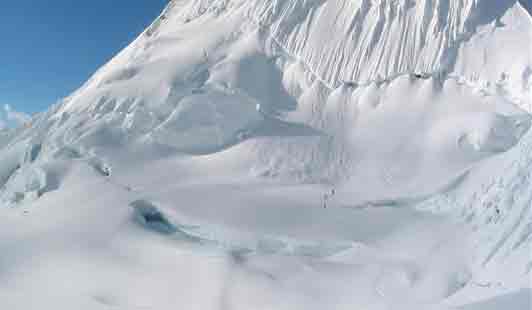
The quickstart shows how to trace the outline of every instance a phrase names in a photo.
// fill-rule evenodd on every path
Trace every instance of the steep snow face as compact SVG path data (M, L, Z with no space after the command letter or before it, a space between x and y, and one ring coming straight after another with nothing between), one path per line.
M505 0L495 2L462 0L456 1L438 0L416 1L267 1L255 16L256 20L267 27L276 41L291 54L299 58L332 87L344 81L362 81L388 79L402 73L411 72L435 73L440 72L454 72L472 78L478 75L495 82L504 73L517 83L521 82L523 71L530 63L529 56L524 53L522 58L509 60L498 46L488 46L496 41L519 42L524 49L530 37L530 21L515 2ZM472 56L481 61L470 62ZM489 32L491 37L487 40L485 34Z
M455 74L476 82L498 84L518 96L530 85L530 53L518 53L516 58L507 58L508 50L529 50L531 22L526 13L515 1L502 0L498 2L462 0L458 1L438 0L416 1L352 1L339 0L335 1L270 1L253 4L252 15L255 21L268 32L275 44L279 44L286 52L304 63L332 89L344 82L361 82L386 80L408 72L415 72L431 74L444 73Z
M334 1L272 1L207 0L201 1L172 1L160 20L147 30L146 34L167 37L171 33L181 33L180 28L191 29L181 24L221 16L243 15L237 22L241 24L252 23L245 32L255 29L262 32L267 43L281 48L293 58L299 61L329 88L333 89L343 83L363 83L393 79L399 75L414 72L428 74L454 74L482 87L502 92L508 92L527 103L530 87L531 63L528 42L530 41L532 24L526 11L514 0L505 0L496 2L467 0L453 1L443 0L403 1L338 0ZM147 59L149 53L139 53L137 46L136 52L127 52L119 59L114 59L113 64L123 63L123 67L133 58ZM132 78L137 70L133 68L122 68L123 72L108 73L107 80L122 80ZM141 38L135 45L146 45ZM208 50L208 46L202 46L203 50L199 55ZM242 30L231 28L233 32ZM507 57L510 52L515 57ZM215 40L214 34L208 35Z
M27 301L9 292L41 286L65 262L73 268L64 271L64 277L80 279L78 286L61 286L73 308L82 301L87 310L111 306L171 309L181 303L200 309L256 309L265 302L272 309L429 309L447 309L440 302L457 292L468 293L499 280L501 267L516 263L505 288L519 286L531 267L526 253L530 244L530 185L529 108L532 71L529 47L532 19L517 1L429 0L414 1L324 0L177 0L171 1L163 13L138 39L97 72L82 88L46 112L34 117L28 127L4 133L0 139L0 204L15 208L0 210L9 221L0 228L0 240L0 250L11 255L0 263L10 273L0 290L13 308L28 308ZM182 297L156 286L173 287L174 279L199 268L198 287L188 287ZM42 263L25 258L27 253L47 259ZM129 286L139 276L146 281L133 288ZM138 267L145 273L129 275ZM493 277L485 271L493 266ZM455 224L457 217L467 225Z
M132 142L162 146L190 155L209 154L240 144L238 153L230 150L221 156L240 164L247 173L307 182L339 182L351 189L354 204L422 198L449 186L480 160L511 148L529 127L528 116L509 102L525 105L523 99L530 93L526 71L529 66L528 47L513 48L512 58L498 48L506 40L526 44L532 24L528 15L515 0L498 2L496 6L474 1L295 1L173 1L161 16L140 38L103 68L82 88L65 101L52 117L60 124L52 144L61 148L65 141L77 142L89 148L103 133L112 131L114 141L123 145ZM483 63L477 63L472 53L483 53Z

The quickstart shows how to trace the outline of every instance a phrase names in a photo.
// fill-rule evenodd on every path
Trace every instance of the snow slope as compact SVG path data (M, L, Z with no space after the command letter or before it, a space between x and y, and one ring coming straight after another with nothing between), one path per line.
M532 233L530 120L532 71L530 48L532 19L518 1L430 0L292 0L288 1L240 0L175 0L137 40L94 74L83 87L47 111L33 117L28 127L3 132L0 142L0 212L3 222L0 228L1 269L0 304L11 309L63 308L68 309L343 309L485 309L489 307L529 308Z

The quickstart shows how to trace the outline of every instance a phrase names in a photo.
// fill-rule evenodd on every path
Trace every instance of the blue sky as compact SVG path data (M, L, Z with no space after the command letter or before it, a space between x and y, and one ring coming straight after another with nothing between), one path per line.
M15 0L13 1L0 1L0 27L2 35L0 43L0 105L9 104L13 109L29 113L41 111L51 104L70 93L82 84L92 73L135 38L161 11L168 0Z

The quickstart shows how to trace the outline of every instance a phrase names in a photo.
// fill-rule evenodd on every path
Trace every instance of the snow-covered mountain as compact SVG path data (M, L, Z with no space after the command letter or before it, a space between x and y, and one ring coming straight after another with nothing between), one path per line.
M530 135L532 100L531 17L521 2L511 0L174 0L145 32L99 71L80 89L50 109L34 117L28 126L0 134L0 250L5 254L0 261L0 304L10 309L72 308L77 309L393 309L529 309L532 235L532 139Z

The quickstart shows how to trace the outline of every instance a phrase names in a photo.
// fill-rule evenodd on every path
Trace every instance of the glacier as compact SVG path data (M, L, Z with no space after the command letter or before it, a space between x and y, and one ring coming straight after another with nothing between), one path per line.
M80 89L30 120L25 126L0 130L0 250L0 305L10 309L176 309L398 309L443 310L530 309L532 222L531 146L532 78L531 51L532 19L522 2L514 0L172 0L157 19L135 41L96 72Z

